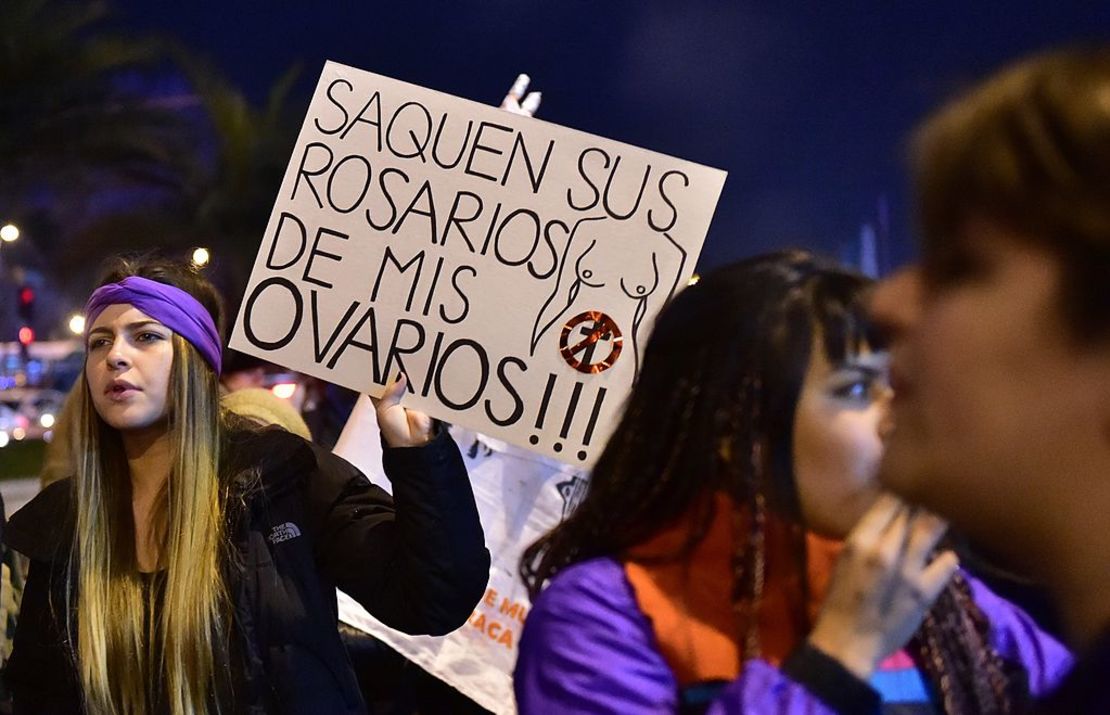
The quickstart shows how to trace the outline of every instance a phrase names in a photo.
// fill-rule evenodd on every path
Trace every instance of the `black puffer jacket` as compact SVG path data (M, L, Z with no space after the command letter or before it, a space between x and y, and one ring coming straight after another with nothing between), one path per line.
M337 585L387 625L411 634L443 635L463 625L485 590L490 563L468 477L456 445L443 429L427 447L385 449L384 464L393 486L393 499L347 462L278 428L232 433L226 451L237 465L228 527L237 566L229 566L227 580L234 604L235 636L232 645L234 711L253 713L363 713L366 709L337 631ZM15 713L80 713L80 691L70 649L66 644L63 611L50 606L65 603L65 577L74 522L70 481L54 483L12 517L4 536L8 545L32 559L14 649L4 676L15 697Z

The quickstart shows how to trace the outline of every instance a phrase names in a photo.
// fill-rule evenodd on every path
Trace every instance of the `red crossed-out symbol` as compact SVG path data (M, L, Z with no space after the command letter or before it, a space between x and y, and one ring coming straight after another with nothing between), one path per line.
M566 362L577 371L589 374L596 374L611 368L620 356L623 341L620 330L613 319L599 311L587 311L574 317L562 328L559 345L561 354ZM607 343L609 347L608 355L603 355L602 348ZM602 359L594 361L600 354ZM583 326L579 331L575 331L579 326Z

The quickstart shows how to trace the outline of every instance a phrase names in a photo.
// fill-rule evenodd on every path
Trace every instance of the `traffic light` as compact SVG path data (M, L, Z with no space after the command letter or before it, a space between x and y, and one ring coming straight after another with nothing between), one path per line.
M35 335L32 323L34 315L35 291L32 286L26 284L19 286L17 292L17 312L21 326L18 332L21 356L25 362L28 358L29 346L35 341Z
M17 297L18 315L23 323L29 323L32 321L34 312L35 292L34 288L29 285L23 285L18 288Z
M28 362L30 357L29 352L29 348L35 338L34 330L28 325L22 325L18 332L18 339L20 346L20 355L24 365Z

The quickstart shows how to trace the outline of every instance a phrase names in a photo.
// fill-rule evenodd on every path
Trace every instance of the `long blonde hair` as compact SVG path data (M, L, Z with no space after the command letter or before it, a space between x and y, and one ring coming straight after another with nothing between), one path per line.
M76 491L77 523L71 553L78 567L71 570L69 594L76 592L76 663L88 712L127 715L152 711L155 698L162 698L172 715L206 713L216 703L217 680L225 676L230 601L221 571L225 491L218 473L222 430L217 376L190 343L175 334L172 339L174 354L169 385L167 430L171 448L172 470L152 515L152 528L164 581L164 595L159 611L154 608L156 588L144 589L138 567L131 501L131 483L119 433L104 423L95 410L87 386L82 392L76 423L83 433L76 456Z

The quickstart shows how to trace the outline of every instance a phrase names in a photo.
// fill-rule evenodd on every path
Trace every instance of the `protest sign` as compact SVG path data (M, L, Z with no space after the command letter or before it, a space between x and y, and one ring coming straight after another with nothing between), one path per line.
M388 379L403 370L409 381L407 406L573 464L587 467L596 458L635 375L652 318L667 299L688 282L725 178L724 172L328 62L312 100L259 251L231 339L232 348L376 396Z

